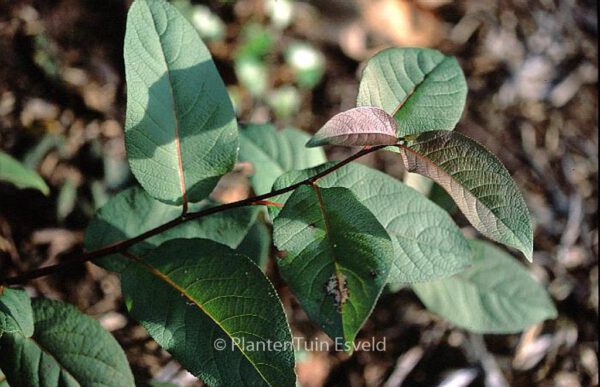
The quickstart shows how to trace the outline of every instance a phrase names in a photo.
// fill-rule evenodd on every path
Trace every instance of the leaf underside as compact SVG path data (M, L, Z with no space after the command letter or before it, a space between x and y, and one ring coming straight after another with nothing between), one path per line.
M414 284L413 289L429 310L452 322L458 326L479 333L514 333L547 319L556 318L557 312L543 287L533 279L523 266L507 254L490 243L472 239L471 243L474 253L473 267L464 272L452 277L425 283Z
M142 260L131 265L122 273L123 293L131 315L144 326L161 347L168 351L189 371L211 386L234 385L263 385L294 386L295 380L293 351L290 345L280 350L266 348L267 341L291 344L291 335L282 306L273 287L257 266L246 257L223 245L204 239L184 240L172 240L164 243ZM226 346L221 350L214 348L220 339Z
M175 204L200 201L208 196L221 176L232 170L237 156L238 138L234 111L223 83L208 51L195 30L175 8L162 0L137 0L132 5L128 15L124 49L127 86L127 112L125 126L125 139L131 170L144 189L154 197L166 203Z
M489 238L521 250L527 258L531 261L533 248L533 234L528 210L522 195L510 174L497 158L484 147L475 141L457 132L433 131L418 136L414 143L402 147L400 152L405 166L410 171L429 177L445 189L455 201L458 207L476 229Z
M419 193L401 182L386 174L358 163L351 163L318 180L318 185L324 188L341 187L349 188L363 206L368 209L386 229L394 244L394 257L388 281L392 283L408 283L426 281L451 275L461 271L470 263L471 251L461 232L446 212ZM336 162L330 162L314 168L290 172L280 177L272 188L278 189L308 178L332 166ZM285 203L290 194L274 197L276 202ZM280 209L269 207L270 217L275 217Z
M316 186L301 186L290 196L281 212L274 220L274 242L279 251L284 251L285 257L277 261L280 272L310 318L321 326L330 337L343 339L346 344L352 343L358 331L371 312L387 280L393 251L392 244L388 235L372 214L346 188L320 188Z
M5 333L18 333L27 337L33 335L34 328L33 313L31 306L30 298L25 291L21 290L0 287L0 337Z
M467 92L467 87L463 72L455 58L446 56L436 50L419 48L389 48L378 53L369 60L362 74L356 106L372 106L381 108L394 117L397 123L397 137L434 130L453 130L463 111Z
M327 122L310 140L305 146L312 147L327 145L356 146L393 144L398 141L396 135L396 124L394 118L381 109L374 107L357 107L336 115Z

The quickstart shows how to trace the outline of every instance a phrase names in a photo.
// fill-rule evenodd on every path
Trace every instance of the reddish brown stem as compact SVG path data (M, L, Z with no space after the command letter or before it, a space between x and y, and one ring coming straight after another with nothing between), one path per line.
M231 209L253 205L262 202L276 204L265 200L291 191L303 185L310 185L321 178L335 171L353 161L365 155L387 147L388 145L378 145L367 149L363 149L329 168L313 176L302 181L280 189L271 192L230 203L205 209L200 211L184 214L170 221L130 239L123 240L93 251L84 253L80 257L62 263L33 270L24 273L20 275L0 280L0 285L13 285L21 283L37 278L48 275L68 267L112 254L123 252L133 245L185 222L195 219Z

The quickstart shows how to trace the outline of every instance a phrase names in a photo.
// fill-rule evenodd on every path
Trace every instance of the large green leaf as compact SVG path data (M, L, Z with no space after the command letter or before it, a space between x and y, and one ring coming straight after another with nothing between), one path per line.
M45 195L49 195L49 188L41 177L34 171L29 169L8 154L0 151L0 181L4 181L13 184L18 188L31 188L39 190Z
M125 126L125 137L130 167L139 182L153 197L171 204L178 204L199 201L207 197L220 177L232 169L237 157L238 137L234 112L226 90L208 51L194 29L176 9L163 0L136 0L131 7L128 16L124 47L127 88L127 114Z
M274 231L273 236L276 247L287 255L277 261L281 275L288 284L311 319L319 324L329 336L350 346L359 330L370 314L387 280L393 254L393 248L390 238L374 216L358 201L351 191L345 188L320 188L316 186L301 186L294 191L273 223Z
M471 253L467 241L447 213L418 192L386 174L357 163L351 163L318 180L318 184L325 188L338 186L350 189L360 202L371 211L386 229L394 245L394 257L389 279L390 283L400 283L424 281L451 275L463 270L470 262ZM334 161L314 168L301 171L294 171L281 176L274 185L275 190L303 180L333 166ZM284 204L289 194L272 199ZM269 207L271 216L275 216L280 209Z
M245 126L240 133L240 160L251 162L254 168L254 174L251 178L251 183L257 195L269 192L275 180L282 174L290 170L307 168L318 165L326 161L325 155L322 149L308 149L304 147L310 136L298 129L288 128L279 131L269 124L262 125L252 124Z
M161 225L180 216L181 212L180 208L165 204L149 196L145 191L138 187L133 187L118 194L99 210L88 226L85 238L85 246L90 251L136 236ZM129 252L139 256L143 256L163 242L169 240L179 238L204 238L214 240L233 248L238 246L255 220L258 207L244 207L214 214L189 221L143 241L129 248ZM106 268L115 271L121 271L128 262L118 255L112 255L96 261ZM190 206L190 211L197 211L215 205L215 202L205 201Z
M401 155L407 169L411 172L415 172L429 177L445 189L455 201L458 207L476 229L489 238L521 250L530 261L532 259L533 245L533 234L527 206L516 184L507 170L495 156L479 143L457 132L433 131L418 135L415 142L401 148Z
M57 301L35 298L32 302L34 321L34 334L6 333L0 338L0 365L11 385L17 386L134 386L134 380L125 355L115 339L95 320L77 311L73 306Z
M463 72L455 58L446 56L436 50L419 48L390 48L380 52L370 59L362 74L357 101L357 106L372 106L381 108L396 118L398 137L433 130L452 130L460 118L466 101L467 87Z
M24 290L20 290L0 287L0 338L5 332L10 334L18 333L27 337L33 335L34 326L33 315L30 298Z
M557 314L552 302L543 287L530 276L523 266L506 253L487 242L472 240L471 244L475 255L473 267L468 270L453 277L426 283L413 284L413 289L428 309L447 319L460 327L479 333L510 333L522 331L529 326L547 319L555 318Z
M291 386L295 385L294 360L290 330L281 304L273 287L257 266L246 257L223 245L204 239L181 239L167 241L138 263L131 265L122 274L123 293L131 315L141 323L161 346L172 354L185 368L208 384L214 386L260 385Z

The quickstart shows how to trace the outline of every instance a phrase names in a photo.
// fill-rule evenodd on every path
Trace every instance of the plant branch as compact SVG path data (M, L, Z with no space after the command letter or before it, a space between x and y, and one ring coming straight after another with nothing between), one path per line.
M382 149L391 145L378 145L363 149L325 170L307 179L283 188L264 194L194 212L181 214L181 216L132 238L117 242L99 249L89 252L83 254L78 258L61 263L29 271L20 275L0 280L0 285L13 285L51 274L60 270L95 259L112 254L123 252L133 245L181 224L196 219L213 214L236 208L259 204L266 204L265 200L294 190L303 185L311 185L321 178L326 176L353 161L365 155Z

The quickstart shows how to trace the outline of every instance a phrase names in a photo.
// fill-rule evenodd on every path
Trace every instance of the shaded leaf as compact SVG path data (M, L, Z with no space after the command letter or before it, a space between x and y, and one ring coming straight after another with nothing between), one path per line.
M322 149L307 149L303 146L309 138L309 135L297 129L287 128L280 131L276 130L274 126L267 124L263 125L249 124L244 127L240 134L240 160L252 163L254 171L251 181L255 194L263 194L269 192L277 177L290 170L307 168L318 165L326 161L325 155Z
M24 290L20 290L0 287L0 337L5 333L18 333L27 337L32 336L34 327L33 314L30 298Z
M41 177L34 171L29 169L22 164L20 162L4 152L0 151L0 181L4 181L12 184L21 189L30 188L41 191L46 197L49 193L49 188Z
M218 386L257 385L294 386L295 382L293 351L291 345L291 335L282 306L273 287L257 266L246 257L223 245L204 239L180 239L166 242L154 250L143 260L130 265L122 274L123 291L130 314L141 323L161 346L172 354L186 369L209 385ZM289 344L278 350L266 347L269 340L273 343ZM218 343L225 343L224 347L219 350Z
M393 144L399 141L396 136L396 126L394 118L381 109L372 107L357 107L336 115L325 124L310 140L305 146L312 147L327 145L358 146L369 145L378 145Z
M526 204L516 184L507 170L495 156L479 143L457 132L433 131L418 136L413 144L401 147L401 155L406 168L411 172L419 173L432 179L447 191L474 227L484 235L494 240L516 248L522 251L528 260L532 260L533 244L533 232Z
M21 386L134 386L134 380L125 355L115 339L95 320L81 313L72 306L61 302L35 298L32 302L34 321L33 335L14 334L5 333L0 339L0 365L11 385Z
M362 205L369 209L379 222L384 226L391 238L394 245L394 257L389 277L389 283L400 283L424 281L451 275L463 270L470 262L471 251L461 232L447 213L422 195L389 175L357 163L351 163L318 180L319 186L326 188L339 186L350 189ZM274 185L274 189L285 187L319 173L335 164L331 162L317 167L300 171L292 171L280 177ZM273 200L284 204L290 194L274 197ZM269 211L272 217L276 216L280 209L269 207Z
M136 236L179 217L181 213L181 209L175 206L170 206L150 197L141 187L134 187L119 193L97 212L86 230L85 243L86 249L93 250ZM165 241L178 238L204 238L214 240L233 248L238 246L255 220L259 208L253 207L246 207L226 211L189 221L155 236L147 239L129 248L129 252L139 256L144 256L151 250ZM95 261L102 266L113 271L120 271L129 263L120 255L111 255ZM197 211L218 204L210 200L190 205L190 211Z
M252 226L245 237L239 245L236 250L248 257L258 266L264 271L266 267L269 256L271 245L271 233L267 226L261 221L257 221Z
M125 126L125 137L130 167L143 188L156 198L169 204L181 204L188 201L196 202L207 197L217 183L219 177L232 170L237 156L237 127L233 109L226 90L208 51L195 30L175 8L162 0L137 0L132 5L128 15L125 42L125 65L127 85L127 114Z
M436 50L420 48L389 48L378 53L369 60L362 74L356 106L372 106L381 108L394 117L397 123L397 137L434 130L452 130L460 118L466 101L467 87L463 72L455 58L446 56Z
M427 283L414 284L413 289L429 310L447 319L458 326L478 333L510 333L519 332L543 320L555 318L557 313L552 302L543 287L533 279L523 266L506 253L489 243L481 241L474 240L470 242L475 253L473 267L464 272L452 277Z
M273 236L276 247L286 255L277 262L281 274L310 318L321 326L330 337L343 340L345 344L351 344L359 330L370 314L387 280L393 253L393 248L390 238L374 216L364 207L347 188L319 188L315 186L301 186L294 191L273 223L274 231Z

